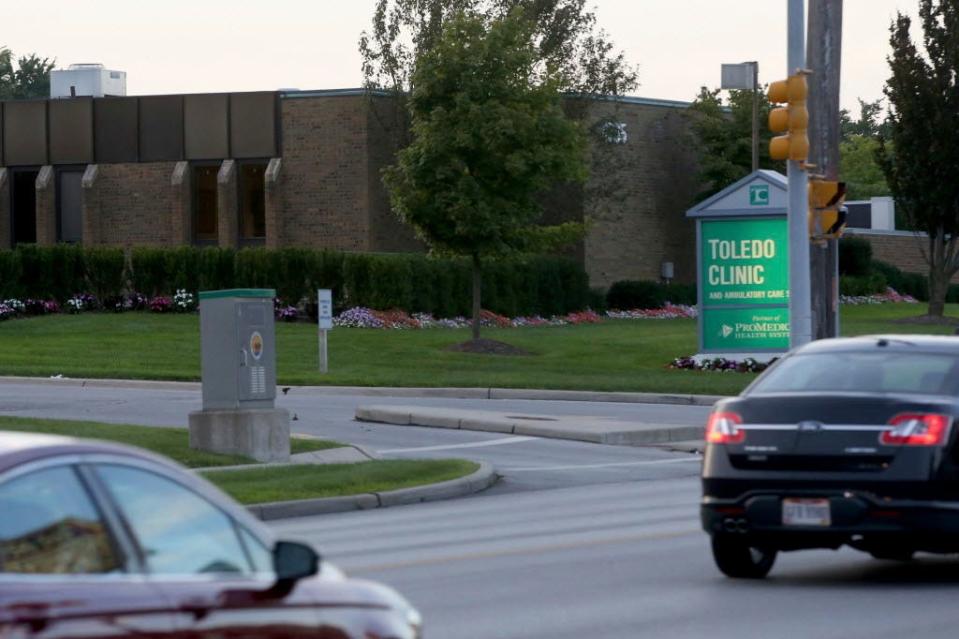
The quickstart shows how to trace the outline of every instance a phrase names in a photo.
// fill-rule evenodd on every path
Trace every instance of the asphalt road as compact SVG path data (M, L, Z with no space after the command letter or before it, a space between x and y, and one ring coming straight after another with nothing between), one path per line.
M370 397L298 394L295 390L278 402L298 415L293 430L365 445L393 457L455 456L491 461L506 477L496 487L478 495L456 500L272 522L283 536L307 540L352 575L380 580L395 586L425 613L427 637L442 639L557 639L662 637L679 638L916 638L953 636L958 621L952 598L959 596L959 560L924 556L909 565L878 561L851 550L782 554L770 578L758 583L724 579L715 569L698 522L698 458L655 450L468 432L361 424L352 421L352 410ZM0 414L183 426L188 412L200 407L197 391L75 387L0 383ZM708 409L699 407L547 402L497 401L495 405L516 412L611 417L668 423L702 423ZM492 400L401 399L397 403L489 408Z
M956 636L957 618L953 599L959 595L959 559L924 556L909 565L876 560L854 551L810 551L782 554L769 579L759 582L726 580L715 570L697 515L698 483L694 477L506 494L482 494L466 499L278 522L274 526L283 536L309 540L329 559L354 576L380 580L396 587L424 612L426 637L444 639L634 639L638 637L701 638L791 638L894 639Z
M565 415L609 417L665 424L704 424L708 407L592 402L371 397L307 392L294 388L286 395L280 395L276 405L289 409L296 417L292 430L367 447L390 458L441 458L456 457L490 462L504 478L491 490L496 493L696 475L699 459L684 453L672 453L656 449L608 446L578 442L513 436L491 433L360 423L352 419L357 404L388 403L503 410L542 415ZM185 427L189 412L202 407L198 390L170 390L150 388L98 387L0 382L0 415L9 415Z

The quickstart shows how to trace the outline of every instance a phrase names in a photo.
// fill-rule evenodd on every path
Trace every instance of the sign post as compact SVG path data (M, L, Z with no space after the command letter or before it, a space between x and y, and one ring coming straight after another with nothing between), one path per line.
M760 169L689 210L686 215L697 220L697 242L699 355L706 358L712 357L771 359L788 350L790 345L790 261L789 227L786 215L787 178L775 172Z
M332 293L330 289L318 289L317 293L318 315L319 345L319 369L321 373L328 373L328 331L333 328L333 314Z

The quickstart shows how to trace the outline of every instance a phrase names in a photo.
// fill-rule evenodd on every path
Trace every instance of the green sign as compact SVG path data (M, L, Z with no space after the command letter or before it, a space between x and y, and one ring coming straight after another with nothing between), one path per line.
M784 217L745 219L713 219L700 221L700 287L702 298L700 329L703 349L708 351L736 352L789 350L789 292L788 225Z
M766 184L755 184L749 186L749 200L750 206L769 206L769 186Z
M757 304L788 304L789 287L788 276L788 228L785 218L767 219L703 220L701 224L701 262L700 285L703 292L702 300L705 307Z
M788 308L709 309L704 312L702 324L703 336L703 348L708 351L739 351L788 350L790 337Z

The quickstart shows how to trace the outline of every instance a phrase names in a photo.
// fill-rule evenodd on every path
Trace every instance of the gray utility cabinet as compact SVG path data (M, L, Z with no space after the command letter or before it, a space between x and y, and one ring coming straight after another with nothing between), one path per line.
M233 289L200 292L201 349L203 410L221 410L273 408L276 394L276 358L273 299L275 291L268 289Z

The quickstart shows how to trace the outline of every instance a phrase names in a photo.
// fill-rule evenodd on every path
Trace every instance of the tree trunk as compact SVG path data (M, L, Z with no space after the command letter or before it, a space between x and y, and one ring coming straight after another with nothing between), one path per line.
M481 262L478 254L472 255L472 339L477 341L480 337L481 292Z
M949 277L939 268L933 266L930 271L929 282L929 294L928 315L935 317L943 317L944 313L944 306L949 284Z

